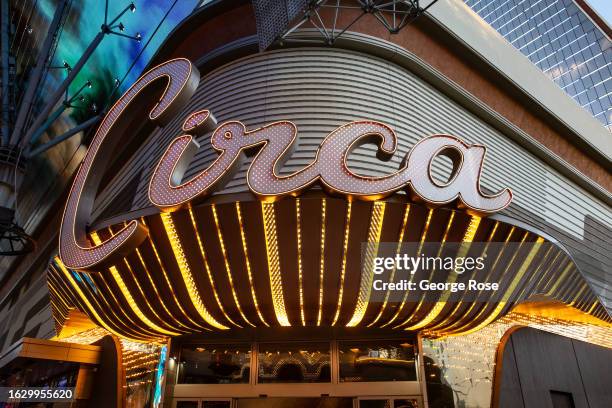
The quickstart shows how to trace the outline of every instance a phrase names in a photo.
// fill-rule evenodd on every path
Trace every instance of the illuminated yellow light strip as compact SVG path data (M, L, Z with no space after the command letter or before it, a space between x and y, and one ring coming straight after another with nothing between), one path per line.
M74 308L69 305L68 301L64 299L64 298L57 290L54 283L50 281L48 281L48 285L50 289L52 289L53 294L58 298L55 299L61 303L60 307L61 306L67 311L72 308ZM57 308L58 306L59 305L55 304Z
M322 209L321 233L320 242L320 263L319 286L319 296L318 307L317 326L320 326L322 317L323 302L324 292L324 275L325 247L326 213L326 201L324 197L321 201Z
M579 303L583 293L587 288L587 285L582 282L581 288L575 295L573 299L569 304L569 305L574 307L576 305Z
M180 334L179 332L169 331L157 325L147 317L137 304L125 282L115 266L111 266L109 269L112 276L127 302L130 308L142 322L150 328L162 334L172 336L176 336ZM90 233L94 244L99 245L101 240L96 232ZM153 309L147 301L146 301L151 310L155 313ZM129 267L128 263L124 260L125 264ZM147 299L143 292L145 300Z
M224 317L232 324L240 328L242 328L239 324L235 323L226 312L221 301L217 291L215 282L210 266L208 262L208 258L204 248L203 242L199 233L196 221L191 206L188 211L189 211L190 217L194 231L198 244L204 264L205 269L212 289L213 295ZM227 264L225 268L230 268ZM229 275L229 269L227 269L228 273ZM232 292L233 290L233 283L232 285ZM222 247L222 251L225 249ZM230 281L231 283L231 276Z
M418 250L417 251L417 255L421 250L426 238L430 224L433 213L433 209L429 209L425 224L422 232ZM408 291L406 291L403 298L401 303L393 317L387 322L380 327L383 328L391 324L398 318L404 307L406 303L408 296ZM410 281L412 281L412 277L415 275L411 275Z
M191 301L198 313L206 323L216 328L224 330L228 328L215 320L205 307L199 293L182 247L180 240L170 213L166 213L162 212L160 215L173 252Z
M180 331L184 333L185 331L175 326L161 318L161 316L157 313L156 309L152 306L147 295L145 294L139 281L136 277L134 272L128 261L124 258L124 263L127 268L130 272L133 278L133 280L149 309L155 316L158 320L163 322L167 324L172 330L176 330ZM163 302L160 298L159 304L163 304Z
M249 258L246 238L240 206L240 202L236 202L235 204L238 218L241 236L243 250L247 273L249 281L250 288L253 300L256 311L261 321L265 326L269 327L269 325L264 318L260 310L254 286L254 282Z
M354 327L358 325L364 317L367 307L372 287L374 259L377 253L382 230L385 208L385 202L376 200L373 204L369 230L368 233L368 241L364 263L364 268L367 279L364 276L364 271L362 271L361 278L360 287L354 313L350 321L348 322L347 327Z
M299 197L296 201L296 223L297 245L298 278L299 291L300 314L301 318L302 326L306 326L305 318L304 301L303 278L302 252L301 231L301 215L300 200Z
M398 244L395 252L397 256L400 252L406 229L410 210L410 205L406 204L402 223L398 240ZM367 327L371 327L375 325L382 316L387 305L390 294L390 290L387 290L383 304L377 316ZM391 272L390 281L393 281L396 270L395 265Z
M341 267L340 283L338 297L338 301L336 310L332 325L335 326L338 320L340 315L343 298L344 286L346 271L347 258L348 246L350 230L350 225L352 209L352 202L348 200L347 206L345 224L344 238L343 243L343 255Z
M508 302L517 285L523 277L528 268L539 250L539 245L534 245L514 277L508 288L505 292L502 299L503 299L485 320L473 328L461 333L461 335L469 334L477 331L488 325L497 318ZM538 237L535 244L540 244L544 242L544 238ZM521 243L525 240L527 233L521 242ZM513 262L511 261L509 265Z
M153 240L149 238L149 243L150 243L163 276L168 287L171 293L175 303L185 318L196 326L205 330L210 330L209 328L193 320L187 313L182 306L175 293L173 287L155 244ZM147 226L144 218L140 218L143 225ZM145 264L143 259L141 257L141 263Z
M261 202L261 207L264 229L267 261L270 281L273 305L275 313L278 323L282 326L290 326L286 311L283 293L283 285L280 267L279 252L278 247L276 225L276 220L274 210L274 204L267 202Z
M219 242L224 260L224 263L234 301L241 316L246 323L253 327L256 326L252 323L251 323L244 313L240 304L235 288L231 269L229 263L222 233L217 213L216 207L213 203L211 206L217 232Z
M573 265L572 261L570 259L567 266L563 269L563 270L559 276L555 279L555 283L549 291L548 289L547 295L552 297L554 293L562 282L564 281L565 277L565 276L569 271Z
M451 330L450 329L457 326L460 322L457 322L451 326L446 330L446 333L451 334L461 332L470 325L472 321L477 321L484 313L487 309L487 304L485 304L474 318L470 319L470 322L466 323L462 325L457 329ZM514 261L518 253L518 249L517 249L510 260L506 265L505 269L500 276L505 276L510 266ZM496 258L490 273L492 273L496 268L497 264L501 257L503 251L500 251ZM515 229L513 226L505 242L508 243ZM528 232L525 232L520 242L522 246L522 244L528 236Z
M71 274L64 265L58 257L54 257L55 261L72 288L76 291L80 298L87 307L90 312L103 327L110 332L121 338L129 338L134 341L138 342L142 342L144 340L135 338L130 338L130 336L126 336L125 333L120 333L116 331L105 322L101 317L82 291L78 284L74 280Z
M189 327L185 325L174 317L174 314L170 312L158 290L158 289L153 280L150 272L148 269L140 251L140 249L136 248L136 253L140 261L150 283L160 304L168 316L173 319L176 324L184 329L189 329Z
M125 309L120 306L121 304L115 294L115 291L111 289L103 273L97 275L101 283L99 289L102 289L102 284L106 288L106 292L109 293L114 303L110 302L104 294L104 291L100 290L97 294L92 293L89 285L84 285L85 291L89 292L90 296L94 299L100 308L103 309L113 315L116 320L125 326L125 330L132 330L136 332L140 331L139 335L145 333L151 337L158 337L159 333L152 331L147 327L142 327L129 315ZM128 322L128 324L120 317L118 313L121 313ZM98 298L105 303L105 306L98 301Z
M496 267L498 263L501 258L503 251L498 251L497 256L492 265L484 281L488 281ZM486 253L489 246L500 223L496 221L496 222L483 252ZM509 242L514 232L516 227L513 226L508 233L504 242L506 244ZM463 315L467 317L476 306L478 302L473 302L469 308ZM449 326L446 330L450 330L462 324L462 320L460 319ZM475 318L470 320L478 319L486 309L484 305ZM483 292L479 291L479 296ZM465 327L467 325L463 325L461 328Z
M441 311L446 306L446 301L441 299L435 305L425 318L413 325L404 328L404 330L416 330L431 322ZM437 259L441 256L442 250L446 241L454 219L455 212L451 212L451 214L444 233L440 246L436 255ZM426 294L421 297L413 315L416 315L422 308ZM400 324L392 328L398 328L408 323L413 318L411 316ZM432 268L428 280L431 281L435 272L435 268ZM457 275L449 276L449 280L454 281Z
M548 279L548 274L550 273L551 267L556 261L561 254L560 250L551 261L545 263L543 262L540 264L532 276L539 276L537 283L531 286L529 289L532 290L539 287L543 279ZM545 254L540 259L547 259L550 253L554 249L551 244ZM517 297L521 298L526 295L527 286L525 285ZM548 269L542 273L540 273L545 265Z
M444 320L427 329L429 331L434 330L446 324L455 314L464 301L462 299L448 315ZM489 246L491 243L497 229L499 225L499 221L496 221L487 241L482 253L486 254ZM470 306L467 311L463 313L463 316L467 316L472 311L476 304L476 302L472 302ZM490 268L490 269L485 278L484 281L488 281L491 275L494 268ZM449 328L456 326L460 321L458 321L450 325ZM509 240L513 230L507 236L506 243ZM479 293L482 293L482 289ZM496 262L493 264L496 265Z
M405 328L405 330L417 330L427 325L437 318L445 307L450 295L450 291L445 291L435 305L423 319L415 325ZM461 245L456 258L462 258L467 255L469 248L465 243L469 243L472 242L481 220L481 218L477 216L472 216L471 220L462 240L465 245ZM454 271L449 274L446 282L453 283L456 281L458 274ZM449 221L449 228L452 221L452 217ZM441 255L439 251L438 256ZM445 235L443 242L446 238Z

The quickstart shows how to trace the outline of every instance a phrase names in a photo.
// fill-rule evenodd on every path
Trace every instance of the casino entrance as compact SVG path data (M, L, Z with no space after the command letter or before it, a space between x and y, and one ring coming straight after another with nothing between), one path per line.
M172 408L397 408L410 408L423 407L423 374L418 335L381 330L348 330L308 328L308 335L300 328L259 329L236 331L228 338L225 332L223 338L208 334L204 336L183 336L172 341L166 392L171 393Z
M177 400L174 407L179 408L404 408L423 407L421 397L394 396L396 397L365 397L361 398L341 397L327 397L309 398L287 397L261 398L225 399L180 400Z

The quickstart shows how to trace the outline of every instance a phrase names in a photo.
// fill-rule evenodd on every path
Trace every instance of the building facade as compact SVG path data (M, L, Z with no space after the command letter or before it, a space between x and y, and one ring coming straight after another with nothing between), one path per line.
M529 1L491 1L469 0L464 2L496 30L580 105L589 112L609 129L612 122L612 56L611 31L608 25L583 1L566 0L562 1L549 0L537 2Z
M407 25L400 22L410 10L310 8L308 13L256 1L228 0L205 3L170 33L143 75L112 106L81 156L82 163L35 235L38 250L12 262L0 294L0 371L3 386L66 386L74 395L72 406L201 408L208 407L604 407L612 403L609 381L612 363L610 160L612 149L608 132L460 2L440 1ZM377 255L403 252L417 258L428 252L453 259L487 255L487 268L469 275L432 268L423 271L426 280L443 286L467 282L499 283L499 291L399 291L375 289ZM399 282L399 267L392 267L390 281ZM267 42L271 31L282 41Z

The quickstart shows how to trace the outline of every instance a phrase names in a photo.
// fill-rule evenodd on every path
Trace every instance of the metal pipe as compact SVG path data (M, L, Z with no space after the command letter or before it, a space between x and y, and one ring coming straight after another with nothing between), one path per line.
M98 122L102 119L102 115L98 116L95 116L91 118L61 135L56 137L48 142L27 153L26 156L28 158L38 155L48 150L54 146L68 139L78 133L84 130Z
M30 145L35 144L46 130L54 121L58 119L68 106L66 103L62 103L48 118L32 135Z
M66 90L71 83L100 43L107 32L107 30L103 28L95 37L87 48L84 53L57 90L53 93L45 107L37 117L24 138L19 142L23 147L30 143L31 138L34 134L39 132L41 127L48 122L46 119L59 100L63 97ZM41 130L44 132L46 127Z
M63 15L68 4L68 0L63 0L56 9L53 19L49 27L48 32L37 58L36 64L28 82L28 86L21 102L14 129L10 140L11 144L17 144L23 132L26 119L34 100L35 95L44 72L45 65L49 57L49 53L55 40L57 35L57 31Z

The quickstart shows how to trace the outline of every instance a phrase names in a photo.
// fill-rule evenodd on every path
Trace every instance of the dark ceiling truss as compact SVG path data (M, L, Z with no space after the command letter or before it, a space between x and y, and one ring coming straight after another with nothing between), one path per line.
M315 28L321 35L321 41L329 45L333 45L337 39L350 29L356 23L366 15L372 15L392 34L396 34L403 28L411 23L420 16L438 0L432 0L426 7L422 7L422 3L418 0L313 0L308 3L300 17L296 22L288 26L285 31L280 34L279 38L280 42L302 41L291 34L301 28ZM361 11L357 15L348 19L343 19L343 13Z

